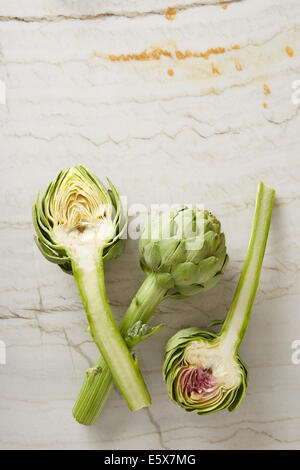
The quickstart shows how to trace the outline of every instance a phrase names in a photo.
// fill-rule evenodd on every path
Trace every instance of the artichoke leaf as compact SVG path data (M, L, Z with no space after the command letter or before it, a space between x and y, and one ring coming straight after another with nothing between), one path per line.
M128 347L132 348L145 339L150 337L156 333L158 331L165 325L161 324L155 327L151 327L147 324L140 321L137 321L127 332L125 336L125 340Z

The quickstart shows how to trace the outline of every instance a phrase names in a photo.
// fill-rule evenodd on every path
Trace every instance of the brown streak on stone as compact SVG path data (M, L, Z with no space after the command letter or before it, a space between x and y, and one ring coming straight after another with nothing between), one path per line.
M212 63L211 64L212 73L215 74L221 75L220 71L219 70L215 65L216 64Z
M168 7L167 11L166 9L165 17L167 20L172 21L174 20L177 12L175 11L177 10L175 10L170 7Z
M242 72L242 66L238 58L235 58L235 66L236 70L240 72L241 70Z
M289 57L293 57L294 56L294 52L292 48L288 45L287 45L285 49L286 52Z

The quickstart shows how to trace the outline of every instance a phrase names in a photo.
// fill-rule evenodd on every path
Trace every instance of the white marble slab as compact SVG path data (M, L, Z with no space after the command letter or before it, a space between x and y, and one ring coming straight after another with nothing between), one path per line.
M157 1L25 1L1 0L0 5L0 79L6 83L7 105L0 105L0 237L1 268L0 273L0 339L7 344L7 364L0 367L0 447L6 449L27 448L191 449L300 448L300 366L291 364L292 342L300 338L299 304L300 300L300 132L299 105L292 103L292 83L300 78L300 10L298 0L247 0L228 3L226 10L217 2ZM165 329L139 347L139 360L153 399L152 408L131 414L121 397L114 391L98 423L89 428L78 425L72 417L71 410L85 370L97 358L97 350L84 330L86 322L74 281L42 258L32 242L31 207L38 189L43 188L59 170L77 163L85 164L102 178L108 176L130 203L145 203L202 202L219 217L226 233L230 262L223 281L212 291L184 301L168 300L161 304L152 323L165 322ZM201 417L185 413L169 401L161 376L163 349L168 338L181 327L196 325L205 327L211 319L224 317L231 301L247 247L257 184L260 179L275 187L277 196L264 267L250 325L242 349L242 355L250 370L248 395L238 411ZM137 263L137 241L130 240L122 257L106 266L106 276L110 301L115 315L119 320L144 277ZM170 52L172 56L150 61L111 61L108 55L139 54L154 47ZM227 49L224 53L202 58L177 59L175 51L198 53L221 47ZM179 7L175 19L169 22L164 15L167 6ZM292 57L285 52L288 45L294 51Z

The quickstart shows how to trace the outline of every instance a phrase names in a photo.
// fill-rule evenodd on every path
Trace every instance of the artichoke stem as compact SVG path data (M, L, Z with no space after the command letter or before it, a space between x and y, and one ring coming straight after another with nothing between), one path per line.
M124 336L129 328L133 326L137 321L141 321L143 323L147 323L157 307L166 295L168 289L161 287L158 282L156 273L150 273L147 277L133 299L121 323L120 328L121 334Z
M141 374L124 341L113 319L110 307L107 300L104 281L103 263L101 250L91 248L82 252L77 251L76 256L72 255L72 266L75 279L83 302L90 328L91 334L106 362L120 391L124 397L130 409L134 411L150 405L151 401Z
M237 288L228 314L221 331L221 342L225 352L231 354L237 353L247 328L249 322L251 310L257 290L270 225L275 194L274 190L260 182L258 189L255 214L250 241L246 258Z
M73 415L78 422L82 424L89 425L93 424L99 416L114 385L114 379L109 369L111 366L105 362L105 358L101 356L94 366L95 374L87 374L76 402L73 408ZM138 321L146 323L154 312L156 308L166 295L167 289L160 286L155 273L151 273L147 277L133 299L126 313L120 326L120 330L123 337L126 335L128 329L130 328Z

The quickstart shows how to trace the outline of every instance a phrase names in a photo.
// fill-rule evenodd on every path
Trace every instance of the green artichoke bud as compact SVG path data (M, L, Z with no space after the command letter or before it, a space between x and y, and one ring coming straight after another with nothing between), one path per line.
M139 252L141 267L148 274L153 272L157 274L160 283L173 290L169 295L180 297L186 297L213 288L223 275L223 270L228 260L226 250L224 233L221 233L221 227L219 221L208 211L195 208L181 207L181 208L165 212L161 214L155 213L150 215L144 228L139 245Z
M231 307L221 330L218 335L195 328L189 328L180 331L171 338L167 344L163 372L170 398L187 411L195 412L199 414L206 414L219 411L226 408L230 411L235 410L243 400L247 386L247 369L239 357L238 351L247 327L259 280L270 224L275 194L274 190L260 183L258 193L252 234L244 267L234 297Z
M226 254L225 238L218 221L212 214L204 210L181 207L181 208L159 214L151 214L143 230L139 245L139 255L142 269L146 272L147 276L132 301L120 325L120 330L129 348L134 347L137 343L158 331L161 325L152 329L148 327L147 323L158 305L168 296L173 296L177 298L186 297L208 289L214 286L222 276L224 268L228 258ZM104 360L101 356L92 370L99 371L91 376L87 374L79 396L73 410L74 416L78 422L88 425L94 423L100 413L113 386L113 379Z
M83 302L89 324L89 330L95 342L106 361L117 384L132 411L149 405L151 401L136 362L132 357L120 332L115 323L107 300L104 279L103 260L114 258L120 254L122 246L120 237L126 225L121 226L122 212L118 194L111 182L109 191L91 172L81 166L76 166L60 173L48 187L44 195L38 195L36 203L33 208L33 220L37 235L36 242L41 252L48 260L57 264L68 273L73 273Z

